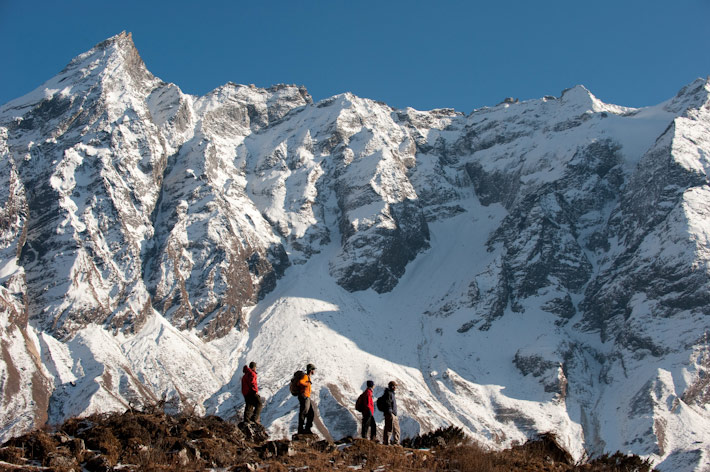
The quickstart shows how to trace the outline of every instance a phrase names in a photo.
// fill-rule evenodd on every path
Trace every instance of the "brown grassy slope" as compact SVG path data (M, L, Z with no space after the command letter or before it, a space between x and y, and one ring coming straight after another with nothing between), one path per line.
M405 441L408 446L428 447L424 449L396 446L386 446L366 440L349 438L333 443L308 435L295 436L293 440L269 440L264 430L259 425L247 424L236 425L213 416L199 417L188 415L171 416L155 409L151 411L129 411L70 420L53 432L38 430L9 441L0 448L0 471L10 470L97 471L195 471L213 469L233 471L261 470L276 471L306 471L310 472L342 470L391 471L458 471L462 472L535 471L563 472L570 471L595 471L644 472L650 470L649 464L635 456L614 455L596 459L584 464L575 464L571 457L557 443L553 435L543 435L538 439L505 451L488 451L466 439L458 428L449 428Z

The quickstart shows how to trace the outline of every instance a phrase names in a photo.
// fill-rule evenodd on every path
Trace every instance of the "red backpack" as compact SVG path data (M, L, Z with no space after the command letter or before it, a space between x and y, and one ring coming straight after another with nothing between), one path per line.
M362 393L361 393L359 397L357 399L355 404L355 408L358 412L362 412L369 411L369 409L367 403L367 393L366 391Z

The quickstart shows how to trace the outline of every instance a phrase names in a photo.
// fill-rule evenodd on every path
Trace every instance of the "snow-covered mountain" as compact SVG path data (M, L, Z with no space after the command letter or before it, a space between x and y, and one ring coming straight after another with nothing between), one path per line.
M710 82L699 79L659 106L637 109L604 104L581 85L541 100L512 100L465 115L452 110L400 110L346 93L315 103L303 87L281 85L266 89L229 83L203 97L193 97L150 74L129 36L123 32L81 55L36 91L0 107L0 296L2 439L42 423L167 398L201 412L231 417L241 409L240 366L256 360L265 407L262 419L276 437L295 431L297 403L287 391L289 376L310 361L318 365L315 390L324 424L334 437L356 433L355 399L370 377L380 388L392 379L399 380L402 430L409 435L452 423L475 438L491 447L506 447L540 432L555 431L574 455L620 450L652 458L660 470L703 470L710 465L710 212Z

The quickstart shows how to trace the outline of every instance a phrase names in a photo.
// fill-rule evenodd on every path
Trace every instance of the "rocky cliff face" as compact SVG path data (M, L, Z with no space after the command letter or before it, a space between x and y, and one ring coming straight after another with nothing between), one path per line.
M15 168L28 205L26 233L18 262L27 276L28 310L42 328L65 338L90 323L107 324L117 329L136 330L154 305L180 328L198 327L206 337L218 336L240 323L242 305L255 303L260 293L269 289L288 262L279 240L267 231L255 231L244 215L244 180L234 163L236 147L247 135L279 119L292 108L311 102L306 92L296 88L277 88L267 91L229 85L198 101L181 93L178 88L153 77L144 66L128 34L114 37L74 60L61 74L44 86L45 96L27 97L5 108L7 163ZM263 220L255 208L256 219Z
M262 356L271 364L263 376L272 404L271 428L284 428L284 375L298 363L321 355L342 384L325 386L320 395L327 426L345 431L352 422L346 396L359 388L356 368L384 378L395 373L411 385L404 423L412 432L454 422L482 441L501 445L550 427L563 429L569 449L626 449L688 470L706 463L710 431L689 435L680 424L707 424L707 321L709 284L708 159L710 152L710 84L698 79L660 106L636 110L605 104L580 85L556 96L521 103L510 101L464 115L451 110L399 110L345 93L314 104L305 88L282 85L264 89L230 83L202 97L193 97L151 75L125 32L82 54L35 92L0 107L0 298L3 405L22 413L1 419L8 435L32 423L123 406L168 395L224 415L240 401L231 394L246 356Z

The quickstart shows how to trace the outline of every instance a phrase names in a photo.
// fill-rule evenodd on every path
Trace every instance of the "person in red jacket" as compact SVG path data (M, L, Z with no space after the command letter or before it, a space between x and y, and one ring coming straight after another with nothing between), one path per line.
M251 422L260 423L260 416L263 406L263 402L258 393L258 388L256 368L256 362L251 362L248 367L244 366L243 370L244 374L241 380L242 388L242 392L245 401L244 418L244 422Z
M366 382L367 387L362 396L360 413L362 413L362 438L366 439L367 437L368 429L370 429L370 440L375 440L377 432L376 429L376 423L374 417L374 408L373 393L374 383L371 379Z

